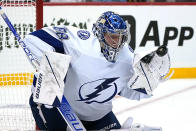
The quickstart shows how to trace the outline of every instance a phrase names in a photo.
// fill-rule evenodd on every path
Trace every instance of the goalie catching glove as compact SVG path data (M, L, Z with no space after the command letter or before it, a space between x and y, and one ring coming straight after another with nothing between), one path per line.
M160 57L162 57L168 53L168 50L166 46L160 46L157 50L149 54L148 54L141 59L141 61L147 64L149 64L154 56L155 54L155 53Z
M64 79L68 69L71 57L67 55L57 53L53 52L46 52L43 56L40 63L39 70L36 76L37 79L35 88L33 92L33 98L34 102L53 106L57 107L60 106L62 99L64 88Z
M134 74L128 83L128 87L137 91L141 92L145 94L152 95L153 90L157 87L159 83L164 81L168 79L172 76L174 72L167 78L164 77L169 73L170 67L170 58L169 56L167 47L163 45L164 46L161 46L157 49L151 51L145 52L142 54L135 54L134 60L133 63Z

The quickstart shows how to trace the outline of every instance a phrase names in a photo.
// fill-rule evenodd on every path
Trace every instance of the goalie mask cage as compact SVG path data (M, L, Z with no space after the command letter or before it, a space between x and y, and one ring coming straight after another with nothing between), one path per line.
M33 74L34 70L32 66L27 59L23 50L18 44L16 39L2 18L0 18L0 130L35 130L35 124L29 105L29 97L31 94L31 86L33 78ZM33 31L42 27L43 23L43 4L42 0L1 0L0 4L3 10L6 14L21 37L22 39L27 34Z

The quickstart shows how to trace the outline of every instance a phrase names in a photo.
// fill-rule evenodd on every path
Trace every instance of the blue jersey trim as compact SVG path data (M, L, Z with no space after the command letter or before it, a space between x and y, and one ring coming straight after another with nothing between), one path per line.
M37 79L35 75L34 74L33 82L33 86L36 87L36 83Z
M56 52L64 54L65 52L63 47L63 43L45 31L43 30L38 30L29 34L33 35L37 37L51 46L54 47Z

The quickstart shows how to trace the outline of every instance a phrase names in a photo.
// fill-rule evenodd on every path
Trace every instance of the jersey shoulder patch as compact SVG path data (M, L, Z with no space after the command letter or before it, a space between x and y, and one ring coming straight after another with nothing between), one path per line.
M77 33L78 37L83 40L87 40L90 36L90 32L86 30L79 30Z

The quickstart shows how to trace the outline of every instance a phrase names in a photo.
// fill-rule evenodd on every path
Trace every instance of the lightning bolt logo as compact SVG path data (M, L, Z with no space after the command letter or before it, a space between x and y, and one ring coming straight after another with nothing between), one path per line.
M79 98L81 99L77 101L83 101L88 104L91 104L93 102L100 103L104 103L110 100L116 95L117 91L117 86L115 82L119 77L114 77L116 78L109 78L99 79L95 81L89 82L82 85L79 90ZM103 91L110 88L114 88L114 91L111 96L109 96L104 100L99 101L95 99L99 96L102 95ZM94 89L95 91L89 94L83 95L86 97L82 97L82 93L81 93L83 88L87 88L92 86L88 86L90 85L94 85L94 83L100 83L99 85L94 88L93 89ZM91 88L88 89L92 91L92 88ZM106 96L102 97L105 98L105 97Z

